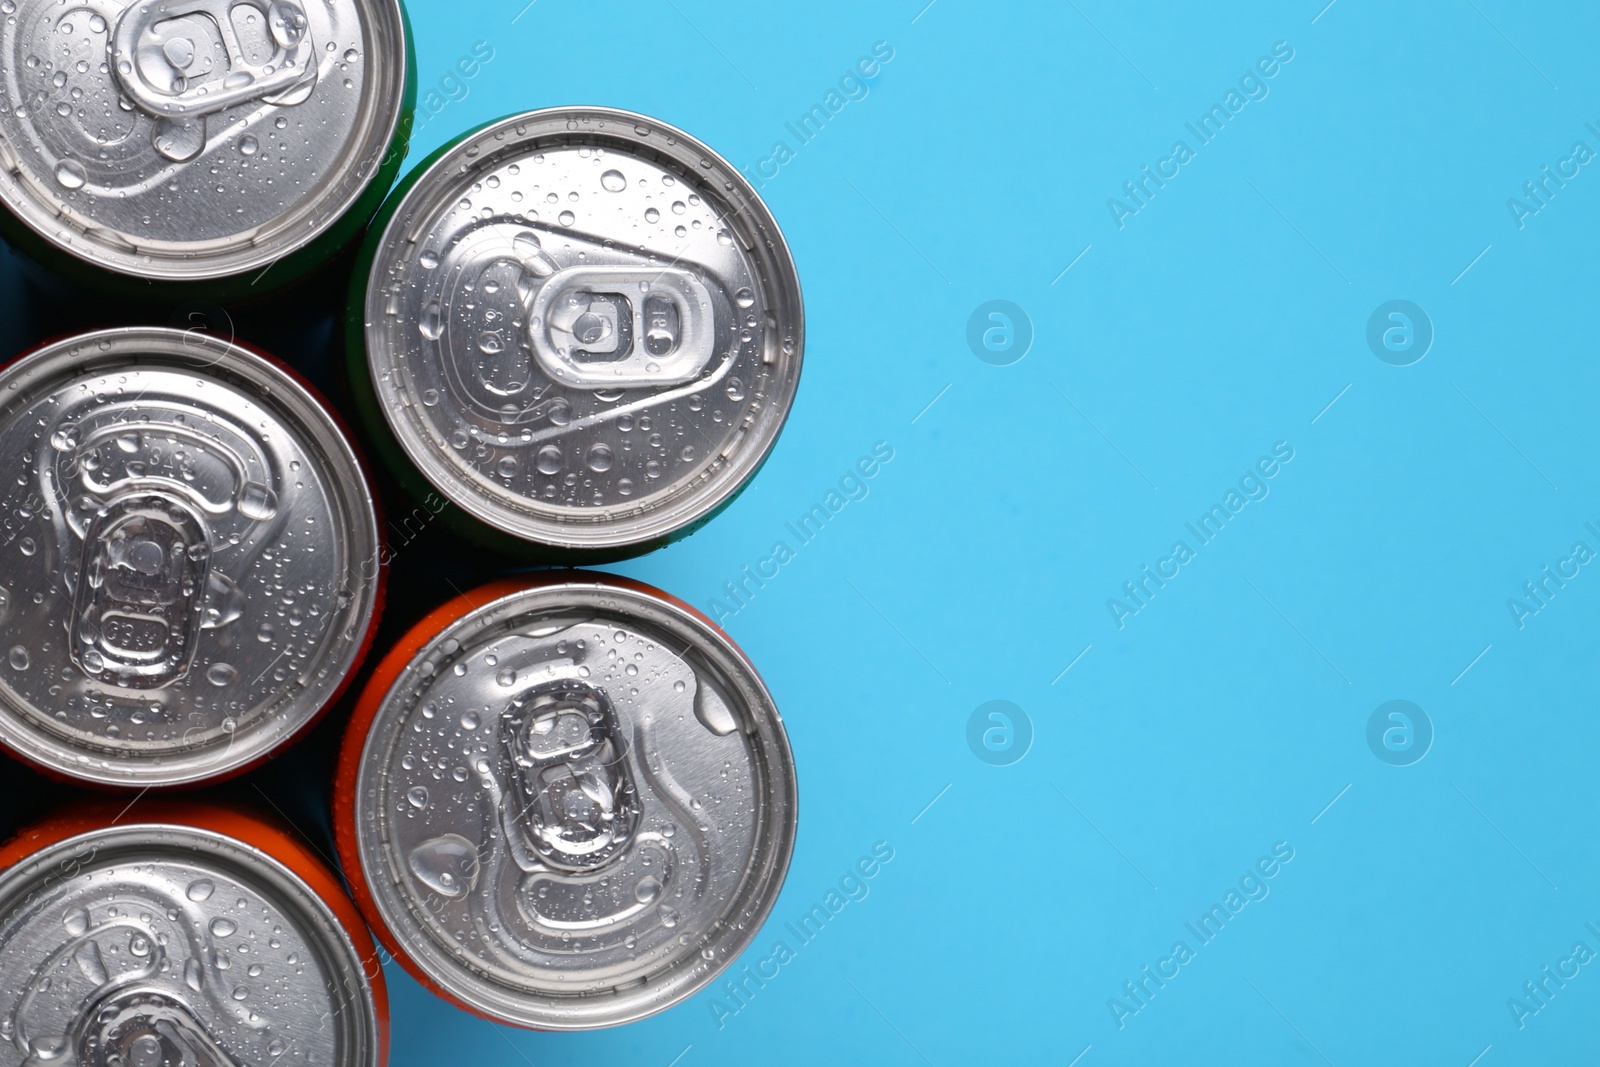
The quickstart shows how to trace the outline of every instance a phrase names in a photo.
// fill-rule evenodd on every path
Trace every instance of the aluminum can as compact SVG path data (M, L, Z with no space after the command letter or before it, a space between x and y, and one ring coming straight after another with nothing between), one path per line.
M160 327L95 331L50 344L0 369L0 703L0 743L47 771L106 786L148 787L189 784L239 771L289 743L338 694L366 651L381 598L382 557L373 495L353 448L323 404L293 375L258 354L202 333Z
M770 212L737 169L687 134L640 115L598 108L560 108L513 116L471 132L415 168L375 220L354 280L350 326L351 370L364 417L403 480L419 497L429 486L503 539L540 547L545 559L590 561L636 554L692 530L733 499L771 452L795 398L803 352L803 304L793 260Z
M446 604L418 624L379 665L359 700L341 752L335 795L335 828L344 869L369 923L396 959L434 992L481 1016L534 1029L579 1030L628 1023L676 1004L711 982L753 939L780 890L795 839L797 793L791 754L777 709L755 670L729 639L693 609L647 586L597 572L555 571L487 586Z
M146 802L131 810L119 805L73 812L26 831L0 852L0 1065L84 1067L378 1067L387 1061L388 999L375 945L336 877L296 839L276 826L239 811L174 802Z
M127 288L196 283L253 294L294 279L358 233L381 201L402 162L415 92L409 40L400 0L42 0L11 0L0 23L0 198L13 242L76 279Z

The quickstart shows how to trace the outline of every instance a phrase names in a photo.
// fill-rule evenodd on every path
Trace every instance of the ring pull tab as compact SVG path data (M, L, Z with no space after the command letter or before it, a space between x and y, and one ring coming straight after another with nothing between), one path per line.
M197 157L207 144L205 116L251 100L287 107L308 100L318 80L314 46L304 8L295 0L156 0L129 5L118 20L111 38L111 59L121 89L136 106L157 119L151 142L161 155L178 163Z
M547 277L534 293L529 308L529 335L535 358L546 375L561 383L585 388L664 387L694 380L712 360L715 346L715 318L710 290L696 275L680 268L639 268L624 266L581 266L559 270Z
M114 499L96 514L86 530L74 608L70 658L86 676L111 685L140 689L161 688L183 677L189 668L203 621L211 557L210 545L202 521L184 504L161 494L138 494Z
M513 851L531 850L537 861L559 870L579 872L600 868L622 852L631 840L640 815L639 800L624 759L624 743L614 709L603 691L574 680L564 680L534 689L517 700L501 719L502 756L510 781L501 815Z
M124 990L102 999L88 1012L78 1040L77 1062L88 1067L238 1067L238 1062L226 1051L185 1004L165 993L151 990Z

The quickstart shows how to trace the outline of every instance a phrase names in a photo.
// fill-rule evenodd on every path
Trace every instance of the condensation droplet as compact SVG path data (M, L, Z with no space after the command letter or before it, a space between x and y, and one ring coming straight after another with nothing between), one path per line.
M423 310L418 322L418 331L425 338L429 340L437 340L442 336L443 328L443 315L441 307L438 302L430 302Z
M87 182L87 174L83 165L75 159L67 158L60 161L55 168L55 178L62 187L71 190L81 189Z
M222 916L212 918L209 928L212 935L219 938L227 938L237 931L237 923L230 919Z
M601 176L601 184L604 189L613 193L623 191L627 185L626 179L619 170L612 169L604 172Z
M211 665L206 672L206 679L210 684L219 688L229 686L239 678L239 670L227 662L218 662Z
M240 514L254 521L266 521L276 514L278 506L277 494L267 486L257 483L250 483L245 486L239 497L237 508Z

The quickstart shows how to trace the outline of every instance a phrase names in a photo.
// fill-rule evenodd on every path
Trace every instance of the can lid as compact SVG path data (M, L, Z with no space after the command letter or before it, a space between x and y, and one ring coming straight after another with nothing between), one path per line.
M193 782L244 767L287 741L326 706L364 650L378 597L378 531L370 489L352 449L316 400L290 375L241 347L203 335L159 327L98 331L51 344L0 369L0 463L12 466L0 483L0 620L7 635L0 665L0 741L46 769L105 784L158 786Z
M66 6L53 0L13 0L0 24L0 202L54 246L102 268L158 281L215 279L262 268L316 239L356 202L389 150L404 102L408 59L399 0L166 0Z
M796 394L803 352L803 304L792 258L771 214L739 171L695 138L643 116L601 108L565 108L516 115L474 132L420 170L376 240L364 309L364 333L372 384L391 431L411 461L453 502L490 526L529 541L565 549L609 551L650 543L705 518L738 492L773 447Z
M29 1064L57 1061L92 1067L158 1067L165 1064L367 1067L380 1061L385 1042L380 1002L357 944L319 894L275 857L213 830L160 822L110 826L68 838L39 850L0 876L0 1042L19 1051Z
M797 790L790 751L776 708L753 668L728 639L692 610L645 587L598 576L574 575L511 592L444 625L391 674L382 667L362 705L376 704L349 787L353 845L366 895L406 961L448 997L491 1018L542 1029L586 1029L633 1021L677 1003L706 985L749 944L777 897L793 847Z

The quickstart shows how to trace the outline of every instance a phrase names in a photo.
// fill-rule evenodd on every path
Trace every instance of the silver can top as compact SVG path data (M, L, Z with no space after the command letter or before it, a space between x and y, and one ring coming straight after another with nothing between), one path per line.
M399 0L99 0L74 5L55 0L9 0L0 24L0 201L48 242L91 263L137 278L202 281L259 269L314 240L356 201L387 154L400 117L408 60Z
M0 1062L21 1067L50 1063L73 1067L240 1067L257 1064L279 1067L368 1067L379 1062L381 1024L360 953L327 903L287 867L258 850L218 833L169 824L140 824L93 831L46 848L0 875Z
M0 371L0 686L0 739L36 765L105 784L152 787L197 781L251 763L289 739L327 703L364 649L378 594L378 531L371 493L352 449L324 409L296 380L257 355L214 338L170 328L104 330L64 340L19 359Z
M568 550L613 550L648 543L703 519L740 489L773 447L796 393L803 351L803 312L794 263L772 216L740 173L700 142L649 118L602 108L536 110L471 133L417 177L378 240L365 301L365 336L372 383L388 425L411 460L451 501L490 526L527 540Z
M690 610L638 588L576 577L506 595L450 624L417 652L384 696L362 747L355 782L354 816L361 869L385 924L413 963L456 999L489 1016L539 1029L587 1029L632 1021L677 1003L710 982L752 940L781 888L795 834L796 788L791 755L777 710L753 668L727 638Z

